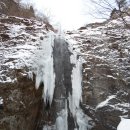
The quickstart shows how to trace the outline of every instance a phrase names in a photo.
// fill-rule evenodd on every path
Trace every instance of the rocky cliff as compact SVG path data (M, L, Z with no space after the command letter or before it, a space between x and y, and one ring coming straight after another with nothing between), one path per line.
M67 37L69 41L73 42L74 48L84 60L83 67L83 103L82 107L87 114L92 117L96 124L93 130L116 130L117 126L120 121L120 117L129 118L130 106L129 102L130 98L130 60L130 33L129 29L125 28L120 19L114 20L109 20L103 23L98 23L90 24L84 27L82 27L76 31L67 32ZM125 19L129 22L128 17Z
M19 4L19 0L1 0L0 3L0 12L1 14L5 14L9 16L16 16L26 18L35 18L35 14L32 6L28 7L29 8L24 8Z
M0 18L0 130L32 130L36 128L39 122L38 118L39 118L40 109L43 101L42 100L42 87L38 90L35 89L35 75L33 80L32 75L29 71L29 66L33 63L30 60L38 47L38 45L42 42L48 31L46 29L46 25L41 22L40 22L33 20L15 17L16 16L11 16L1 15Z

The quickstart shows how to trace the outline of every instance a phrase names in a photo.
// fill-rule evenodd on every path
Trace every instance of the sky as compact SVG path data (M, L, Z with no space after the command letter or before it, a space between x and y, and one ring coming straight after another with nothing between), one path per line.
M84 3L84 0L22 0L22 3L26 4L30 4L31 3L36 11L36 14L40 14L43 13L50 17L50 21L56 26L60 26L62 29L67 30L71 30L76 29L88 23L91 23L97 21L103 21L101 20L97 19L92 16L88 13L88 12L92 11L89 9L92 7L91 3L90 3L86 0L87 2Z

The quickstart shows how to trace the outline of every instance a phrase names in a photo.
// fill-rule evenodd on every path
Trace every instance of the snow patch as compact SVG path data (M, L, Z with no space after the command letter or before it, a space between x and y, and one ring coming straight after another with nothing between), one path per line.
M124 119L122 118L120 123L119 124L117 128L117 130L130 130L130 119Z
M118 78L116 78L111 75L107 75L108 78L116 79Z
M4 98L0 97L0 105L4 104L3 103L3 99Z
M10 26L10 31L11 35L10 33L11 37L15 37L19 35L20 34L22 34L20 33L24 30L21 30L27 26L23 25L22 23L19 27L19 25L14 25L16 24Z
M0 78L0 83L13 83L18 80L17 79L17 78L12 79L9 77L3 76L2 78L2 74Z
M97 105L96 109L106 106L109 102L110 100L116 97L116 95L112 95L110 96L104 101Z

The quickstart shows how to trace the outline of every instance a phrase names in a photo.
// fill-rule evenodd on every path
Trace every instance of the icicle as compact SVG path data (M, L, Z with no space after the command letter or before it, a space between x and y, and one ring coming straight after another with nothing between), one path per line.
M44 88L44 95L43 93L44 102L49 101L50 105L51 105L53 97L54 90L55 86L55 76L53 68L53 57L51 57L46 61L45 65L43 78Z
M72 96L70 93L69 98L69 107L72 114L77 123L79 128L75 128L75 130L88 130L93 127L89 125L89 120L90 122L91 118L84 114L81 108L80 107L80 102L82 99L82 62L83 64L82 59L78 58L80 59L78 59L77 53L70 48L70 49L73 54L74 55L71 55L70 59L72 64L74 64L74 67L73 68L71 77L72 81Z
M33 74L30 70L28 73L28 78L32 80L33 82Z
M79 104L82 98L82 72L81 74L82 70L82 63L81 59L78 59L77 61L77 55L78 54L74 53L73 54L71 57L71 63L75 65L73 68L71 77L72 81L72 95L69 96L69 105L71 112L73 115L74 116L75 116L77 108L78 110L79 108Z
M53 57L52 55L54 43L54 34L51 34L51 32L48 36L43 42L40 47L40 48L37 53L37 60L35 62L37 63L33 63L36 65L34 65L36 69L36 81L35 86L37 90L42 82L44 85L43 93L44 103L49 102L51 106L51 104L53 99L53 95L55 86L55 77L53 65Z

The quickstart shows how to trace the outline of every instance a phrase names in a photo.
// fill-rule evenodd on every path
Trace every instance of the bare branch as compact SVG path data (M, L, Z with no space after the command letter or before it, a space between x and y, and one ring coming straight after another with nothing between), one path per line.
M130 0L129 1L127 0L115 0L111 1L107 0L90 0L93 5L94 5L95 9L93 9L97 12L95 14L91 12L91 14L90 15L96 18L98 17L102 18L100 17L105 18L109 18L111 15L111 18L121 18L124 25L127 26L128 26L128 24L125 18L123 17L127 16L125 15L130 16L130 11L128 11L129 9Z

